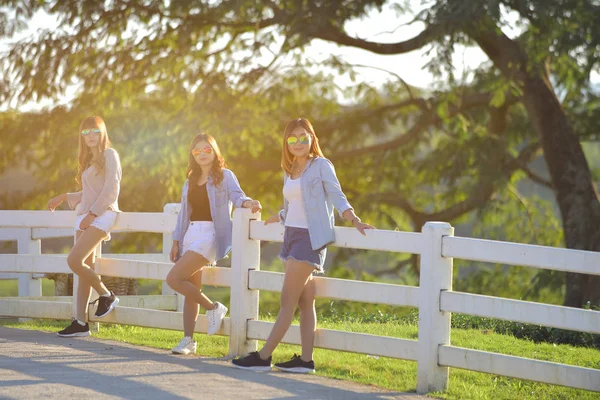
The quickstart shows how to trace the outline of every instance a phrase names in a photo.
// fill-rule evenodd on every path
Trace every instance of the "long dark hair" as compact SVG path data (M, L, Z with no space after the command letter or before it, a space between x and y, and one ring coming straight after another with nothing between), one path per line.
M315 157L317 156L324 157L320 147L318 138L310 121L304 118L298 118L289 122L286 126L284 131L283 140L282 154L281 167L288 175L292 175L292 167L295 157L290 151L287 145L287 139L297 128L302 127L308 132L312 139L310 148L309 157Z
M212 179L213 184L217 186L223 181L223 168L226 168L227 166L214 137L204 132L196 135L192 140L189 147L189 154L188 165L186 175L190 181L195 183L202 176L202 171L192 154L192 151L197 143L203 141L207 141L212 148L215 154L215 156L212 167L209 173Z

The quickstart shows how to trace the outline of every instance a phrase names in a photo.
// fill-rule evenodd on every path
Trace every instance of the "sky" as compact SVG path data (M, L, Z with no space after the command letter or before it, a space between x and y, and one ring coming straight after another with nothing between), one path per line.
M324 59L334 54L353 64L367 65L380 69L392 71L397 74L404 80L411 85L423 88L430 88L436 85L443 84L444 77L437 81L424 67L434 54L426 55L427 48L400 55L378 55L360 49L343 47L320 40L314 40L305 52L306 56L316 60ZM406 40L415 36L422 31L423 25L419 23L407 25L412 17L412 13L399 16L387 5L381 12L376 10L370 12L367 18L351 21L346 26L347 31L350 35L372 41L383 42L396 42ZM457 48L453 58L454 74L459 77L466 71L472 70L488 60L487 56L477 47L465 48L461 46ZM358 80L375 85L379 85L390 79L397 79L385 72L368 68L359 68L358 73ZM30 30L19 36L32 35L39 30L52 29L56 26L56 19L43 13L37 13L31 21ZM48 100L28 103L18 108L23 111L37 110L44 107L67 103L74 97L77 87L72 87L56 102ZM430 1L410 0L413 11L417 11L427 6ZM347 76L337 78L338 85L345 87L353 84ZM509 27L504 30L508 36L514 36L519 32ZM507 14L508 21L515 20L514 16ZM600 82L600 76L595 75L593 81ZM4 45L0 41L0 49Z

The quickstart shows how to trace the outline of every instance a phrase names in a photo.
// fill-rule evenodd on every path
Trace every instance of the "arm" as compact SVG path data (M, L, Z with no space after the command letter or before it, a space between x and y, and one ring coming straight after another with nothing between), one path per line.
M252 201L252 199L246 196L241 188L236 176L230 171L224 169L224 179L227 185L229 197L230 200L236 208L242 208L245 201Z
M105 160L104 173L105 171L105 179L103 188L98 198L90 209L91 213L97 216L101 214L108 209L109 206L117 200L120 189L120 182L122 174L121 166L118 154L114 149L107 149L104 154Z
M74 210L77 205L81 202L82 198L82 191L71 193L66 193L65 195L65 199L68 203L70 209Z
M321 165L321 175L326 195L330 200L343 218L351 222L356 229L363 235L365 235L364 229L374 229L374 227L368 224L362 222L360 218L355 214L354 210L349 203L346 197L342 191L341 186L335 172L333 165L329 160L325 160Z
M351 211L353 215L352 207L349 203L345 195L342 190L341 186L335 172L334 166L329 160L323 159L320 163L320 169L324 190L327 197L343 218L346 211Z
M51 211L54 211L61 204L68 199L69 193L64 193L50 199L47 204L47 208ZM69 205L71 204L70 202Z
M182 235L184 214L187 210L187 201L186 196L188 184L187 179L182 187L181 204L180 210L177 217L177 222L175 230L172 233L173 244L177 243L183 239Z

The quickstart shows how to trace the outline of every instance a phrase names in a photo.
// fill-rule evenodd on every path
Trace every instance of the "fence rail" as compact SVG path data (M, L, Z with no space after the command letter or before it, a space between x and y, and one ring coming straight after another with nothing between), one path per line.
M600 313L587 310L516 300L457 292L441 292L440 310L446 312L455 312L465 314L499 319L563 329L600 334Z
M599 391L599 370L573 366L506 355L495 353L449 346L440 346L439 353L439 363L446 366L510 377L552 384L593 391Z
M585 251L534 245L459 237L446 237L443 242L442 253L443 257L457 258L467 260L525 266L536 268L596 275L600 275L600 252Z
M365 237L353 229L336 227L336 241L332 246L379 251L400 252L420 255L421 274L419 287L319 277L315 278L317 297L419 308L419 340L413 340L318 328L314 346L321 348L417 361L417 390L420 394L447 388L449 367L459 368L600 392L600 370L567 365L450 346L451 313L468 314L600 334L600 312L451 291L453 258L600 275L600 253L477 239L454 237L450 224L432 222L425 225L421 233L373 230ZM72 297L42 297L39 277L47 273L69 273L65 255L41 254L40 239L72 235L75 216L74 212L20 211L0 211L0 240L17 240L19 254L0 254L0 278L19 276L19 297L0 298L0 315L31 318L70 319L76 310ZM231 268L210 268L203 271L203 284L230 287L230 314L218 334L229 336L230 354L239 355L257 349L257 341L268 338L273 323L259 320L259 290L281 292L283 273L260 271L260 241L283 241L283 227L277 224L264 225L259 215L253 215L247 210L235 210ZM117 219L116 232L155 232L163 234L163 254L105 254L97 259L95 268L101 275L130 278L164 280L172 265L167 258L178 209L177 205L166 205L163 213L121 213ZM101 322L180 330L182 325L181 298L163 284L163 296L123 296L119 307ZM292 325L282 340L286 343L300 344L300 328ZM207 331L206 317L200 315L194 331L202 333Z

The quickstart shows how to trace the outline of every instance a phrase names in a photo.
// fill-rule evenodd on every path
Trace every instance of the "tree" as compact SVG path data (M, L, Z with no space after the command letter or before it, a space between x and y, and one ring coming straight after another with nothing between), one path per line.
M265 183L274 179L278 170L277 154L266 146L264 141L277 141L284 121L299 114L314 116L328 156L336 161L343 182L352 182L348 190L359 203L389 226L419 228L426 220L459 220L471 212L482 208L524 174L537 183L553 186L561 212L567 247L597 250L597 201L588 168L575 132L566 115L577 99L574 93L587 90L597 55L598 31L593 29L598 7L591 2L523 1L484 1L467 5L458 1L438 1L415 17L426 25L422 33L409 40L388 45L352 37L343 30L346 23L388 3L384 1L307 2L303 1L170 2L133 0L108 2L82 1L4 1L2 36L9 37L24 25L38 9L57 17L62 28L11 45L4 63L0 102L21 102L60 95L69 84L78 84L81 93L69 110L63 110L71 122L88 110L99 107L118 116L120 110L129 110L115 118L117 128L136 132L155 123L174 140L163 147L161 141L155 142L159 154L170 159L171 166L180 163L190 128L210 127L223 135L218 139L227 146L230 164L250 166L240 171L242 182L252 182L249 188L274 202L278 195ZM477 44L489 55L494 67L480 70L473 85L464 86L451 77L447 90L431 95L414 90L399 79L378 90L362 83L344 93L358 105L342 107L336 99L333 82L327 74L307 74L313 64L302 57L302 49L315 38L383 54L399 54L432 45L441 56L430 67L439 70L450 67L450 56L456 44ZM569 276L565 304L579 306L588 299L598 304L599 295L591 290L595 278ZM519 12L523 33L513 40L501 33L503 7ZM533 173L528 165L542 146L552 182ZM320 66L350 74L353 67L334 57ZM169 187L169 197L177 190L170 174L148 173ZM59 124L67 118L55 109L39 118ZM383 193L361 197L375 179ZM570 12L579 17L580 25L560 24ZM295 67L292 73L283 72L285 56L291 56ZM550 82L567 93L561 105ZM19 119L13 132L23 132L25 121ZM530 118L536 137L523 122L523 116ZM144 141L161 136L155 132L142 136ZM400 209L406 219L390 211ZM402 259L394 270L406 265Z

